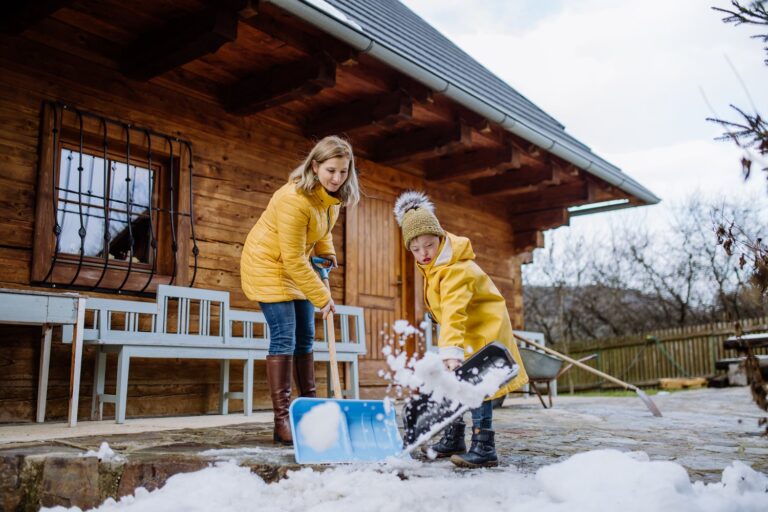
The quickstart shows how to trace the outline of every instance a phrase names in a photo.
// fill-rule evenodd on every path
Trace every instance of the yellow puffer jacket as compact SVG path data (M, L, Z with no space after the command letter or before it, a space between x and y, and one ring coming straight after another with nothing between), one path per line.
M296 190L295 183L288 183L274 193L267 207L248 235L241 256L241 287L250 300L269 303L308 299L319 309L330 301L330 294L317 273L312 267L309 259L313 250L316 255L335 255L331 231L340 213L340 201L328 194L325 188L318 184L311 195L306 195Z
M469 239L446 233L439 248L437 257L425 266L417 265L424 276L424 295L426 305L440 326L438 346L443 355L455 351L460 359L462 353L468 357L490 342L499 341L507 347L520 368L519 374L492 398L496 398L519 388L529 381L515 340L505 300L489 277L474 261L475 257Z

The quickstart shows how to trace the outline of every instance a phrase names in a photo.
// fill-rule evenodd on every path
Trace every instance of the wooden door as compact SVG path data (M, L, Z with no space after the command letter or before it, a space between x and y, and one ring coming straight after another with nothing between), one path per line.
M345 303L365 308L365 325L367 353L360 361L360 386L361 398L382 398L388 383L378 375L379 370L387 368L382 350L386 344L384 334L392 335L391 326L395 320L411 317L404 311L403 296L407 294L404 282L408 282L403 273L403 250L398 227L392 212L395 196L385 192L375 191L364 197L356 207L349 210L347 214L345 259L346 263L345 290Z

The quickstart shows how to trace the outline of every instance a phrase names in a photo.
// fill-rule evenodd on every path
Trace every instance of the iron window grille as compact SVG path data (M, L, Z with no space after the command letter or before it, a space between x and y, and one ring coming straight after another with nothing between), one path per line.
M36 218L35 254L33 260L32 283L58 288L140 295L152 295L158 284L173 284L193 286L197 272L199 252L195 235L192 202L193 159L191 142L88 112L60 102L46 102L43 106ZM189 270L190 251L193 256L191 277Z

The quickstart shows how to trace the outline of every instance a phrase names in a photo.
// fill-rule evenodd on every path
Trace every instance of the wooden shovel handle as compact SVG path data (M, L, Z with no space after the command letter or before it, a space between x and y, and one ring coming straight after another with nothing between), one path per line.
M326 326L329 355L333 393L334 399L343 399L339 373L337 362L334 320L334 316L333 312L329 312L327 316ZM331 289L329 281L327 278L323 280L330 292Z

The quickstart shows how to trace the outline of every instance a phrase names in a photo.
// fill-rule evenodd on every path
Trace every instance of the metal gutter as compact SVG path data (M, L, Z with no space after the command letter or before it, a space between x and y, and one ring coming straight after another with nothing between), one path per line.
M566 141L558 140L514 118L512 114L504 112L497 107L438 75L433 71L368 36L361 30L306 0L261 0L275 5L343 41L362 53L366 53L402 72L433 90L441 93L492 122L499 124L508 131L534 144L635 197L648 204L655 204L661 201L658 197L623 172L619 168L583 149L574 147Z

